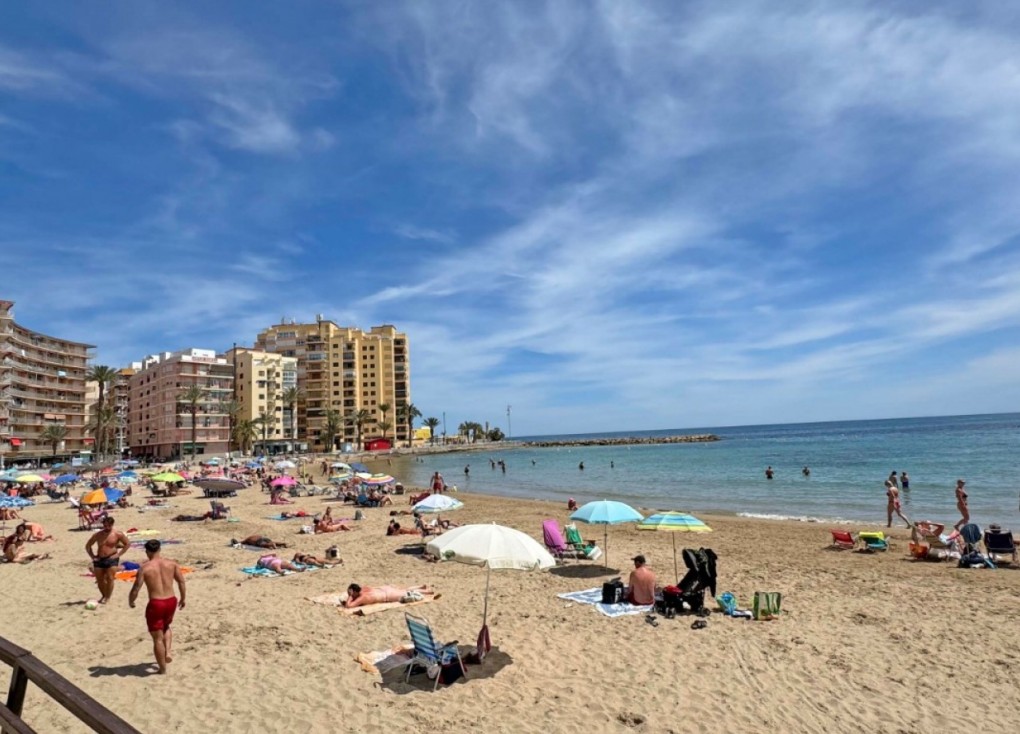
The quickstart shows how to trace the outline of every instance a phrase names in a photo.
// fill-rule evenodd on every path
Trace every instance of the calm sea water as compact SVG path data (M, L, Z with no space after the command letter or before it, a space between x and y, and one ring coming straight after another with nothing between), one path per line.
M910 518L956 522L955 479L966 478L972 518L984 527L989 521L1020 529L1020 413L988 415L734 427L706 427L632 433L540 437L556 439L715 433L723 439L715 443L570 448L508 449L495 444L490 452L434 455L419 463L410 458L395 458L383 468L406 482L426 487L432 472L439 469L447 481L469 492L559 500L617 499L645 507L805 519L884 522L886 501L883 483L892 470L909 472L911 488L902 493L904 512ZM489 458L506 461L507 473L490 469ZM763 477L766 465L774 467L777 476L769 482ZM801 475L803 466L810 466L810 478ZM470 463L469 477L462 471Z

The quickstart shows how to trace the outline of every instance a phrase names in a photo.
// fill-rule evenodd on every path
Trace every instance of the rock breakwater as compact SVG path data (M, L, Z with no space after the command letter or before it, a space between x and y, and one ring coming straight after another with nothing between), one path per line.
M659 444L694 443L718 441L720 437L714 434L702 434L698 435L682 435L659 437L631 437L599 438L551 441L532 441L522 442L522 446L535 447L571 447L594 446L609 446Z

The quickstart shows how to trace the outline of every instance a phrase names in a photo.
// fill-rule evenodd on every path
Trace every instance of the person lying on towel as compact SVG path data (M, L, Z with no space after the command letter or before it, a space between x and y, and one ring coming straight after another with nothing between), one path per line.
M421 531L417 528L403 527L397 522L391 519L386 531L386 535L389 536L404 534L413 535L421 535Z
M285 560L274 554L269 554L259 558L256 564L258 568L269 570L281 575L286 571L303 572L305 569Z
M255 534L247 537L240 541L240 545L246 545L269 549L286 548L287 543L274 541L266 536Z
M362 587L357 584L352 583L347 590L348 597L344 605L347 609L368 605L402 601L406 598L420 600L434 596L434 591L425 585L405 588L389 585L377 587Z

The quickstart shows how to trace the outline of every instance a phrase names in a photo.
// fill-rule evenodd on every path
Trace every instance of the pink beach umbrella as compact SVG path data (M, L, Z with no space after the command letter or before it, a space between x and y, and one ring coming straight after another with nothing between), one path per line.
M271 482L271 486L277 487L292 486L297 484L296 478L289 476L282 476L275 479Z

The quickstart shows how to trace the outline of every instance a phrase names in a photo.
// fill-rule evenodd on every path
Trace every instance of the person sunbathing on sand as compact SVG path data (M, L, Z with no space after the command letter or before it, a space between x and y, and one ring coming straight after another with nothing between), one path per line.
M22 519L18 511L12 508L0 508L0 520L10 521Z
M259 558L256 564L257 567L275 572L282 576L286 570L298 572L303 572L304 568L298 567L274 554L269 554Z
M323 518L316 522L314 528L315 535L316 534L330 533L340 531L349 531L353 529L342 521L330 522Z
M272 541L268 536L257 535L251 535L240 541L240 545L246 545L269 549L286 548L287 544L283 542ZM237 545L237 540L232 542Z
M417 535L421 535L421 531L417 528L404 528L397 522L391 519L386 531L386 535L389 536L404 534Z
M338 563L342 563L342 560L338 560L337 563L330 563L318 558L313 555L299 552L294 554L292 561L307 566L313 566L321 568L328 568L332 567Z
M347 609L367 605L401 601L413 592L423 598L434 598L435 592L426 585L405 588L388 585L377 587L362 587L357 584L353 583L347 589L348 598L344 605Z

